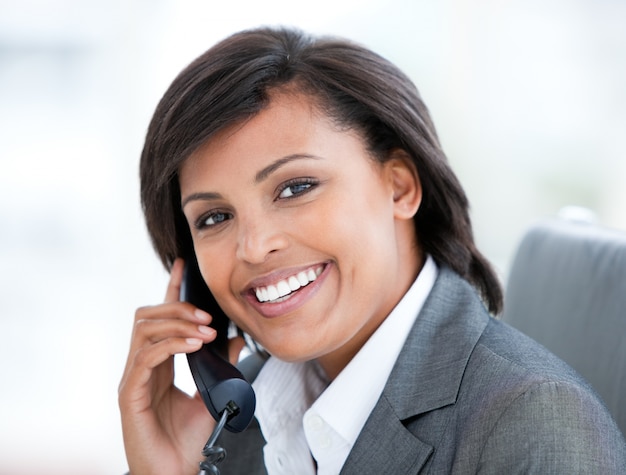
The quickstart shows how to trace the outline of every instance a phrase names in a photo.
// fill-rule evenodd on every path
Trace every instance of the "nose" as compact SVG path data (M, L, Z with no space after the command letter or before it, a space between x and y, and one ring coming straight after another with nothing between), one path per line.
M240 214L238 226L238 238L236 256L239 260L252 264L260 264L266 261L269 256L278 251L287 247L288 243L288 239L285 233L281 229L279 225L266 214L254 214L256 215L244 218Z

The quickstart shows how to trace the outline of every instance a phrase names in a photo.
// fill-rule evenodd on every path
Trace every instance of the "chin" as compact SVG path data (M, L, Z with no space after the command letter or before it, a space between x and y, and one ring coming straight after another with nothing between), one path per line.
M314 359L318 356L316 352L307 350L303 345L293 344L285 348L284 342L279 342L275 344L263 345L267 352L273 356L283 361L292 363L308 361Z

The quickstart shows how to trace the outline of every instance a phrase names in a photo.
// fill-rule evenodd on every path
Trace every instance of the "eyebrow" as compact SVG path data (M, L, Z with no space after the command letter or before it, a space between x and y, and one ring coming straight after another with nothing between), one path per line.
M286 164L298 159L319 159L322 157L303 153L296 153L283 157L279 159L257 172L254 179L254 183L259 183L266 179L274 172ZM181 204L181 209L184 209L187 203L200 200L205 201L221 199L222 197L221 193L211 192L197 192L199 193L194 193L186 197Z
M259 183L264 180L270 175L284 165L295 160L302 159L318 159L322 158L314 155L299 153L295 153L297 154L292 154L279 159L274 162L261 170L255 175L255 183Z
M191 201L203 200L205 201L214 200L222 198L221 194L213 192L197 192L199 193L194 193L188 196L182 201L181 206L183 210L187 203Z

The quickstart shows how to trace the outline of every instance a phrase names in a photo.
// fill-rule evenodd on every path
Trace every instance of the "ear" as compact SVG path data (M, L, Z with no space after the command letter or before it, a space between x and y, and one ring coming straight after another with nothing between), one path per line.
M422 198L422 188L417 169L408 153L401 149L393 149L390 153L388 159L384 164L393 190L394 218L404 220L412 219L418 211Z

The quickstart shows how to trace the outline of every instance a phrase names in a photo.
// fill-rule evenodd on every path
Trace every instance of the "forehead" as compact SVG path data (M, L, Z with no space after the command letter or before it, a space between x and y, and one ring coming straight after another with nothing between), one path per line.
M296 153L328 152L343 139L354 140L356 136L354 132L346 129L340 130L318 105L314 98L306 94L289 91L276 91L270 95L268 105L253 117L228 126L215 134L193 153L181 166L179 172L181 179L197 172L199 167L205 168L209 166L213 168L235 163L242 165L254 167L257 163Z

